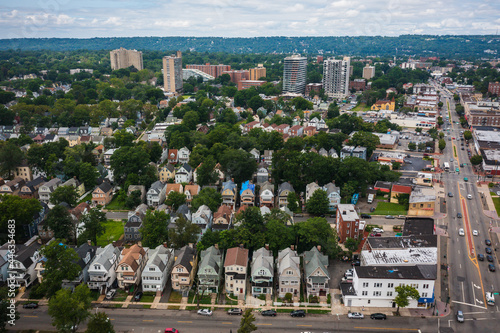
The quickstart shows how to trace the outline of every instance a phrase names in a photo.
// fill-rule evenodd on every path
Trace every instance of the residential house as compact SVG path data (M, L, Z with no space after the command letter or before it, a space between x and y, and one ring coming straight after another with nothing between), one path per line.
M69 134L69 128L67 127L60 127L58 130L57 134L61 137L67 137Z
M172 164L168 163L160 170L159 175L159 180L164 183L168 181L170 179L175 179L175 168Z
M225 274L225 287L226 293L236 295L241 295L243 298L246 294L246 278L247 274L248 260L249 250L242 247L235 247L227 250L224 264Z
M167 183L166 186L166 192L165 190L166 198L172 192L183 193L183 188L182 184L175 184Z
M255 185L250 183L248 180L242 184L240 192L240 206L247 205L251 206L255 205Z
M336 217L337 233L340 243L344 243L347 238L358 239L360 238L360 234L364 231L364 224L360 222L359 216L354 205L352 204L338 204L337 209Z
M99 205L103 206L108 204L111 202L113 195L113 187L107 182L103 182L103 183L96 187L92 193L92 203L95 205Z
M178 162L178 150L176 149L169 149L168 154L168 162L172 164L177 164Z
M309 201L309 200L315 191L319 189L323 189L316 183L318 182L313 182L311 183L306 185L306 202ZM316 119L315 117L314 119Z
M366 147L362 147L344 146L341 150L340 154L340 158L343 160L347 157L355 157L360 158L366 160L367 156L367 151Z
M410 195L409 201L409 205L408 216L434 216L436 197L436 190L432 187L417 186L413 190Z
M192 168L186 163L185 163L177 169L175 173L175 182L178 183L187 183L191 182L192 178Z
M199 194L200 190L200 186L198 185L186 185L184 189L184 193L186 196L186 202L189 207L191 207L191 203L193 199L193 197Z
M20 164L22 165L17 166L14 171L14 178L21 178L25 180L25 182L29 182L29 181L33 180L33 175L31 169L28 164L26 160L25 160Z
M398 196L401 195L410 195L412 191L412 187L411 186L407 186L394 184L393 186L392 184L390 202L393 203L399 203Z
M124 248L121 253L121 257L116 272L117 272L118 286L120 288L127 290L136 286L138 286L141 281L141 275L146 264L148 259L148 249L141 246L141 245L135 244L128 248Z
M117 149L108 149L108 150L104 152L104 163L106 166L110 166L111 162L111 157Z
M319 119L315 117L310 119L309 120L307 124L308 127L313 127L317 128L318 123Z
M80 144L80 136L71 135L69 136L68 136L66 140L68 141L69 145L70 149L71 148Z
M312 296L326 296L329 289L328 281L331 279L328 270L328 257L320 252L321 247L319 245L318 247L314 247L309 251L304 252L304 268L307 297Z
M234 210L237 193L237 185L232 181L234 180L230 180L226 182L223 182L222 187L222 197L223 201L222 204L230 207Z
M380 181L376 181L374 185L374 190L386 193L390 193L392 187L392 183L390 182Z
M225 230L229 229L229 228L232 224L233 216L233 212L231 207L222 204L214 214L212 229L216 231Z
M225 176L225 174L222 169L222 165L221 167L220 163L217 163L214 168L214 170L218 176L218 180L219 179L216 183L216 184L220 184L224 180Z
M30 238L36 235L39 235L39 230L38 225L43 222L49 211L49 209L48 205L42 202L41 203L41 209L34 214L32 218L32 223L23 225L24 229L24 232L27 237Z
M308 126L303 129L304 135L305 135L309 137L314 136L317 132L317 130L315 126Z
M289 135L292 137L300 137L302 136L304 132L303 133L304 128L301 126L297 124L297 125L292 126L289 131Z
M270 177L270 174L268 169L266 165L262 163L258 168L256 173L257 183L258 184L260 185L268 181Z
M252 296L265 295L267 294L272 295L273 289L274 263L274 259L272 253L267 246L254 251L253 256L251 267L251 290Z
M192 215L191 211L187 205L185 204L184 204L180 206L179 207L175 212L170 214L170 223L168 227L169 229L176 228L176 223L177 219L181 217L185 219L187 221L191 221L192 219Z
M117 121L118 128L123 128L125 124L126 120L127 122L127 117L123 116L122 116L118 118Z
M179 250L175 251L175 259L171 274L171 278L172 288L175 291L188 293L192 284L193 283L197 265L197 256L196 251L191 244L183 247Z
M127 190L127 196L131 196L132 192L138 191L142 194L140 196L141 200L141 203L144 203L146 198L146 189L144 185L129 185L128 189Z
M331 148L328 153L329 153L329 156L333 158L339 158L339 157L335 149L333 148Z
M196 212L192 214L192 223L197 225L200 229L200 236L199 234L198 241L199 241L203 235L207 230L212 228L213 219L213 215L212 212L209 207L205 205L201 205Z
M273 208L274 206L274 185L266 181L261 185L260 190L259 196L260 200L260 206L263 207Z
M150 206L156 206L156 207L163 203L165 201L166 193L166 187L168 186L164 185L161 181L155 181L151 186L147 193L147 205Z
M3 194L18 195L25 184L26 183L24 179L19 177L18 177L0 186L0 194Z
M0 249L7 251L7 258L12 255L13 259L8 265L8 277L14 287L22 287L20 286L29 287L36 279L36 273L35 268L36 264L41 257L40 252L41 242L37 241L37 236L34 236L23 244L14 244L14 245L6 243Z
M376 111L383 110L394 111L395 109L395 100L393 96L392 100L377 100L371 107L371 111Z
M46 135L44 139L44 143L58 142L59 140L59 135L50 133Z
M26 184L22 186L19 192L19 196L24 199L26 199L33 198L38 199L39 195L38 194L38 189L46 182L46 178L42 176L39 176L39 177L27 182Z
M272 163L272 158L274 151L272 150L264 150L263 161L265 165L270 166Z
M42 144L44 142L45 136L41 134L37 134L33 139L33 142L38 144Z
M335 185L335 184L331 182L323 186L323 190L327 193L327 195L329 202L329 211L334 211L338 208L337 207L341 202L340 188L336 186Z
M91 263L95 258L97 246L92 246L89 240L88 242L84 243L78 247L74 248L78 256L77 264L80 266L81 270L79 274L75 279L71 281L67 280L63 280L62 285L63 288L74 290L75 287L82 283L87 283L89 280L89 275L88 271Z
M248 152L253 156L257 163L258 162L260 161L260 153L258 149L254 148Z
M59 187L62 182L59 178L54 178L45 183L41 186L39 188L38 192L39 196L39 200L47 204L51 201L50 200L51 195L56 188Z
M290 129L290 125L286 124L282 124L278 126L277 126L275 130L280 133L284 135L284 134L288 134Z
M203 295L205 293L218 293L222 275L223 269L223 257L221 252L218 248L217 244L213 245L215 246L211 246L205 250L201 252L200 257L200 261L197 275L199 283L198 284L198 293Z
M97 289L101 293L103 293L112 286L116 279L116 270L119 262L120 254L120 249L112 244L109 244L103 248L97 248L95 256L88 269L89 279L87 284L90 289Z
M79 197L83 196L84 193L85 195L85 188L84 183L82 183L75 177L69 179L60 186L70 186L74 187L78 196Z
M278 296L283 299L287 293L289 293L296 297L300 295L300 285L301 277L300 262L300 258L295 250L291 248L287 248L278 252L278 257L276 261L277 266L278 280L279 278Z
M136 242L141 240L142 238L141 234L140 229L148 208L146 204L141 204L133 211L128 213L128 218L127 222L124 227L124 240L129 241Z
M280 184L278 188L278 192L277 205L280 208L286 206L288 206L288 195L293 192L294 194L296 190L294 190L292 185L288 182L283 182L285 183Z
M104 137L112 136L113 134L113 129L110 127L102 127L100 133L101 136L106 136Z
M178 150L178 159L179 163L185 164L189 162L190 152L188 148L186 147L184 147Z
M78 128L78 132L77 135L82 136L89 136L91 133L91 127L87 126L82 126Z
M152 292L161 293L164 289L167 283L174 261L174 249L168 248L165 243L158 246L154 249L149 251L149 259L142 273L142 288L144 292Z

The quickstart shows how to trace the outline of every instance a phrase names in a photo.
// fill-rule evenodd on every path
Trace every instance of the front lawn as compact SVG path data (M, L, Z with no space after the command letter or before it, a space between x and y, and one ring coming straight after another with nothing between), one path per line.
M370 111L371 109L371 107L366 105L365 103L361 103L359 104L354 108L350 111Z
M83 200L78 201L77 205L78 204L79 204L83 202L92 201L92 193L89 193L89 194L82 199Z
M128 296L128 295L125 291L121 289L117 289L116 295L115 296L112 300L112 301L121 302L125 301Z
M140 300L140 302L149 303L153 303L153 302L155 298L156 293L152 292L144 292Z
M107 220L107 221L102 223L102 224L105 228L105 233L99 237L97 239L97 245L103 247L114 241L116 241L120 239L123 235L124 231L124 227L123 222L119 221Z
M112 200L105 208L108 210L119 210L117 211L126 210L130 210L125 206L125 202L121 201L118 199L118 195L115 195Z
M182 295L180 293L176 291L172 291L168 302L171 303L180 303L182 299Z
M492 196L493 203L494 203L497 214L498 215L500 216L500 197L494 197Z
M407 211L404 206L399 204L386 202L378 202L376 209L372 214L375 215L406 215Z

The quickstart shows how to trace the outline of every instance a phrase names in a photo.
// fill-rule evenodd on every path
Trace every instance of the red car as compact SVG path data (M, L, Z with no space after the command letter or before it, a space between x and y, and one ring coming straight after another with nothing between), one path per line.
M179 331L177 329L173 328L166 328L165 331L165 333L179 333Z

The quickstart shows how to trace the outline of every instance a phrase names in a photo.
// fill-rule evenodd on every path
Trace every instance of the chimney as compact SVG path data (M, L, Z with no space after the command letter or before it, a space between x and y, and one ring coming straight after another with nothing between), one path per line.
M90 247L92 245L91 240L87 240L87 243Z
M269 244L265 244L265 249L269 251Z
M166 248L168 248L167 242L163 242L163 246Z
M219 245L218 244L214 244L214 248L217 250L219 250Z
M193 248L194 243L188 243L188 246L191 248Z
M244 245L242 244L241 244L239 246L242 250Z
M137 244L139 247L142 247L142 242L140 241L138 241Z
M321 245L317 245L317 249L320 253L321 251Z
M39 238L37 239L37 243L41 245L42 244L42 240L43 239Z

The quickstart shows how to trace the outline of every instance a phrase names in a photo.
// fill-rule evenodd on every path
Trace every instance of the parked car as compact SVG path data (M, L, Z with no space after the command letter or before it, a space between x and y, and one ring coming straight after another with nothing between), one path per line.
M385 218L388 219L395 219L395 217L391 215L386 215Z
M406 217L406 215L398 215L397 218L400 219L405 219Z
M487 254L492 254L492 252L491 248L487 247L486 246L485 251Z
M490 246L491 246L492 242L491 244L491 241L488 239L485 240L485 245Z
M201 309L196 312L200 315L207 316L212 316L213 312L209 309Z
M241 308L231 308L233 309L229 309L227 313L230 315L242 315L242 311L243 312Z
M370 318L373 319L382 320L386 320L387 318L387 316L385 314L381 313L374 313L370 315Z
M484 261L485 257L483 254L479 254L478 253L477 258L479 261Z
M261 315L264 316L269 316L276 317L277 313L275 310L263 310L265 311L261 311Z
M488 262L493 262L493 258L492 255L487 255L486 257Z
M372 218L371 215L362 213L360 216L362 217L360 218L371 219Z
M457 310L457 321L461 323L465 322L464 321L464 317L463 312L459 310L458 312Z
M179 333L179 331L177 329L173 328L166 328L165 331L165 333Z
M139 302L142 297L143 293L140 291L139 291L135 294L134 299L134 301Z
M493 264L489 264L488 267L489 271L491 272L495 272L495 266Z
M111 300L114 297L116 293L116 289L112 289L110 290L106 293L105 299L106 298L107 300Z
M348 314L348 318L353 319L363 319L364 317L365 316L361 313L357 312L351 312L349 313Z
M305 311L303 310L294 310L290 313L291 317L305 317Z
M31 303L27 303L23 305L23 308L28 309L34 309L38 308L38 304L37 303L29 302Z
M375 227L377 228L373 228L372 231L375 233L383 233L384 231L383 229L379 228Z
M352 266L360 266L360 261L358 260L356 260L352 262Z

